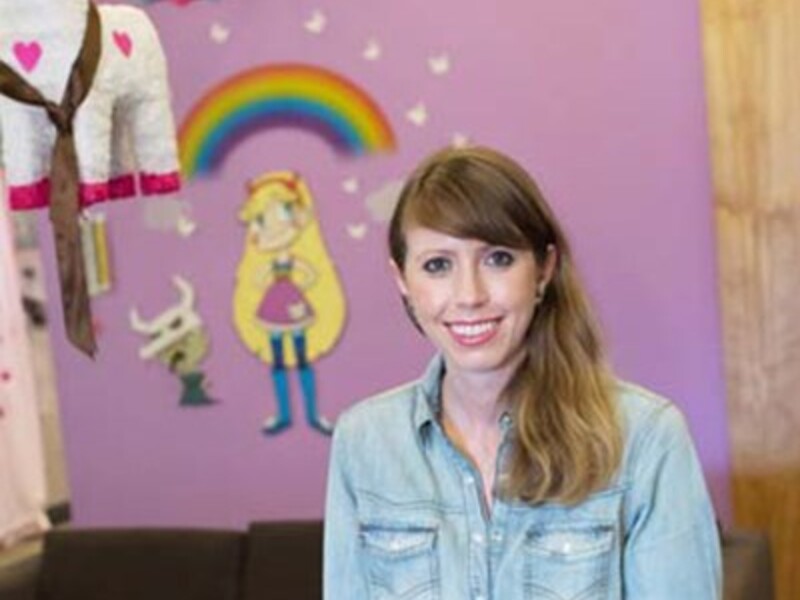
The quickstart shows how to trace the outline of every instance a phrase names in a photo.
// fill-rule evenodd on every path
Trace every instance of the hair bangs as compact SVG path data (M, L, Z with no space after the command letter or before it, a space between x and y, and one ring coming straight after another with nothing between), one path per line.
M403 226L404 230L412 226L419 226L431 229L456 237L467 239L479 239L489 244L519 249L533 249L530 241L518 224L526 222L521 218L514 218L513 201L508 195L494 191L490 194L492 198L486 198L486 189L480 197L469 191L469 187L452 180L440 181L424 186L417 194L410 197L404 211Z

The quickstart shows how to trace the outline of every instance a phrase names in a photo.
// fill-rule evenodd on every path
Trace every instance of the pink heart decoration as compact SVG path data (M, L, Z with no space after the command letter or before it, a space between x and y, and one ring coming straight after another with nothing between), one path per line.
M42 53L42 47L37 41L27 43L23 42L18 42L13 45L13 51L17 60L24 70L29 73L35 69L41 57Z
M131 55L133 50L133 43L131 38L126 32L114 31L113 34L113 38L116 45L119 49L128 59Z

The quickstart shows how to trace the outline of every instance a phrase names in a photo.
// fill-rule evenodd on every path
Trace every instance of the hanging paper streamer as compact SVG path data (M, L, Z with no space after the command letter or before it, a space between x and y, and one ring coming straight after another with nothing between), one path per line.
M80 221L81 237L87 276L87 284L90 296L94 297L110 291L112 286L112 273L109 252L106 219L104 214L91 214L87 212Z
M234 148L244 140L263 130L274 128L291 128L309 131L326 140L339 154L355 156L391 151L396 147L395 135L387 118L372 98L353 82L330 70L308 64L274 64L255 68L229 78L212 89L193 107L179 130L179 152L183 172L188 177L216 172Z

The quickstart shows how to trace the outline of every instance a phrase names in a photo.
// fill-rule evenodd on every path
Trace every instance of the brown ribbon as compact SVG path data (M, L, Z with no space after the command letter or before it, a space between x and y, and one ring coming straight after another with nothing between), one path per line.
M94 356L97 349L92 322L79 224L79 170L73 130L73 123L76 112L91 88L100 58L101 48L101 25L97 8L90 2L84 39L78 55L72 67L62 100L57 104L43 97L41 93L7 65L0 60L0 94L20 102L44 108L57 133L52 155L50 178L50 218L53 227L66 332L72 344L89 356Z

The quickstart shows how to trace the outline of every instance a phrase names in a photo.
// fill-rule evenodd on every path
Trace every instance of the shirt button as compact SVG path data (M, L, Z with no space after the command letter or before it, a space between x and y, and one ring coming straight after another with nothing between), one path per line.
M571 550L571 545L569 542L565 542L563 546L563 552L565 553L569 553Z
M474 479L471 475L468 475L464 476L463 480L466 485L473 485L474 483Z
M501 542L503 537L501 532L499 531L493 531L491 535L492 540L497 543Z
M484 539L483 535L480 533L473 533L471 537L474 543L479 544L483 543Z
M477 595L476 597L475 595L475 600L485 600L485 597L481 595Z

